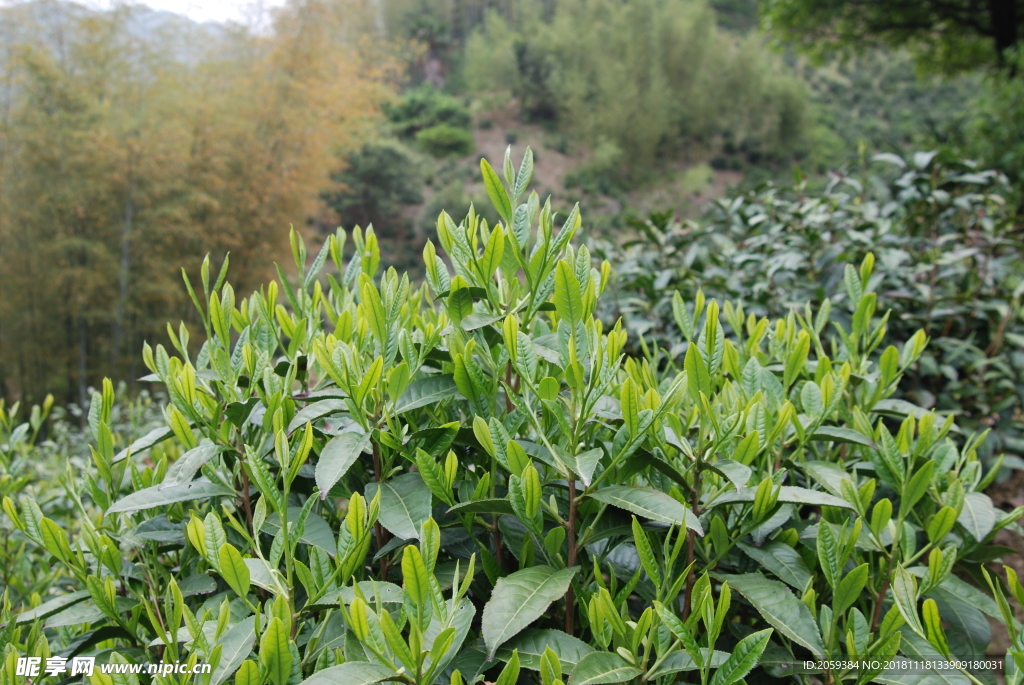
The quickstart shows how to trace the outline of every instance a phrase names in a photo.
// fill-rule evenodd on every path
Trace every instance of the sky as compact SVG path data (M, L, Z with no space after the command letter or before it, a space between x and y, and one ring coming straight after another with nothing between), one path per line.
M154 9L170 11L184 15L198 22L223 22L231 20L246 23L248 18L267 10L285 4L285 0L136 0L141 4L147 5ZM85 3L97 7L104 7L113 4L110 0L93 0Z

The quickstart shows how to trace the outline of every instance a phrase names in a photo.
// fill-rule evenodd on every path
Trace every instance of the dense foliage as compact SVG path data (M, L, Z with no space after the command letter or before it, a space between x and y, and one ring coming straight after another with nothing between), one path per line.
M186 282L206 335L198 347L183 326L171 336L174 349L145 347L144 361L169 398L160 426L125 445L111 383L95 394L88 413L91 463L75 463L59 477L68 512L48 511L32 489L9 487L3 501L7 539L45 556L43 587L6 595L0 684L13 683L17 655L95 655L101 663L202 662L214 665L204 684L442 683L540 681L543 685L698 680L704 685L805 680L811 673L835 682L903 682L906 666L883 670L890 656L980 658L990 639L988 616L1006 622L1012 639L1006 682L1022 681L1014 660L1024 649L1000 581L984 569L1001 551L991 540L1024 512L999 512L982 492L995 475L978 461L979 435L963 436L952 415L910 409L892 396L928 348L928 335L920 329L898 347L885 344L890 314L877 311L880 280L873 255L842 269L843 297L771 320L730 301L675 297L675 315L686 343L671 351L624 358L629 331L594 318L613 271L572 242L583 221L577 208L557 227L550 203L524 194L533 168L529 149L517 172L506 156L503 183L485 160L480 167L500 222L491 225L472 210L459 223L442 212L433 241L424 250L425 285L381 268L374 231L361 231L331 235L311 261L298 234L291 237L297 272L243 298L204 262L197 291ZM3 420L6 440L20 451L42 421L43 408L23 427ZM857 658L884 664L852 671L840 662ZM985 675L953 670L941 677L977 681ZM153 682L200 682L176 673ZM1008 588L1020 599L1024 591L1011 571ZM834 665L805 667L805 659L826 659Z
M643 179L653 161L677 158L686 146L716 144L723 133L757 148L761 155L782 160L802 147L806 115L806 95L800 82L780 70L777 58L766 51L759 36L751 35L740 41L716 29L715 13L704 3L684 0L640 0L628 3L557 0L546 15L525 11L511 19L495 12L466 43L466 81L472 91L481 95L512 94L527 117L555 123L575 141L595 150L604 147L602 166L591 171L611 176L632 175Z
M743 195L718 202L705 224L677 222L668 215L655 215L647 222L633 222L642 237L622 250L610 243L600 243L598 252L611 260L620 276L605 319L623 314L628 328L654 344L680 350L679 327L673 316L673 289L690 298L702 289L707 297L734 299L759 315L782 316L792 309L802 314L805 302L817 307L828 298L837 303L847 299L843 266L873 253L877 259L872 284L879 311L890 311L887 322L890 338L903 343L921 328L932 337L932 344L909 374L898 395L924 408L957 413L959 424L979 431L993 429L982 451L987 456L1007 452L1013 466L1024 466L1019 457L1024 454L1024 325L1022 307L1024 291L1024 249L1019 230L1019 219L1006 204L1007 182L1001 174L963 161L921 152L906 160L892 155L879 155L870 163L838 173L820 193L808 189L803 181L789 188L769 184Z

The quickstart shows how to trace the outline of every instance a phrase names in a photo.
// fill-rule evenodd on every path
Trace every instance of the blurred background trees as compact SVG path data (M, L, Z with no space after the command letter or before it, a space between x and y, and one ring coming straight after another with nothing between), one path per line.
M386 259L402 268L412 265L440 209L489 211L476 172L481 155L498 163L506 145L533 146L537 161L533 188L563 204L581 201L591 222L583 230L615 238L652 209L698 219L713 202L779 179L802 178L811 190L826 187L831 170L874 153L941 148L1006 172L1011 182L1008 201L1019 205L1024 181L1024 93L1018 51L1021 7L1003 0L964 22L958 2L929 14L925 3L745 0L289 0L264 22L214 25L132 4L101 11L62 0L33 0L0 6L0 397L37 399L52 391L61 402L83 402L88 386L104 375L135 378L140 343L165 338L164 321L191 316L180 287L180 264L193 274L208 251L218 264L229 254L237 285L245 290L263 281L281 255L287 227L294 224L313 242L336 227L374 224ZM996 5L1013 16L1001 23ZM1012 24L1014 36L994 35Z

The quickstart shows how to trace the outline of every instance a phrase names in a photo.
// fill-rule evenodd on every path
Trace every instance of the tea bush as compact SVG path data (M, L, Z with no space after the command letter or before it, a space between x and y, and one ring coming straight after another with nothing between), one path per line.
M701 288L708 297L738 300L757 315L784 316L791 308L818 307L829 297L833 303L850 302L843 277L846 262L860 263L870 251L877 257L870 288L877 293L879 310L892 310L886 324L890 338L901 344L922 328L933 340L896 395L924 408L956 413L961 426L993 432L980 448L987 460L1004 451L1010 455L1005 463L1020 467L1024 448L1024 322L1021 315L1024 292L1024 249L1019 228L1020 219L1006 203L1009 188L1002 174L949 156L920 152L905 160L894 155L878 155L869 164L835 173L824 190L810 189L802 179L791 188L769 185L717 202L704 223L674 221L669 214L652 215L648 221L633 223L641 238L623 247L607 242L597 244L597 252L611 260L619 277L603 313L606 321L622 315L630 331L677 354L683 349L672 310L673 289L691 299ZM848 325L849 313L836 311L835 317Z
M392 269L382 273L374 231L346 232L338 230L311 261L298 234L291 237L297 275L239 299L227 279L227 261L215 276L204 262L198 291L186 280L206 335L197 352L184 326L170 332L173 350L145 347L144 362L169 396L162 425L126 446L117 432L113 386L107 381L88 409L92 461L59 477L75 515L58 522L28 491L8 490L2 502L7 522L61 574L37 605L3 609L1 684L15 683L18 655L95 656L100 663L209 662L212 673L155 676L153 683L261 684L539 682L543 685L699 681L704 685L769 682L920 682L923 676L981 683L981 671L936 670L935 657L978 657L990 641L987 615L1007 622L1012 640L1005 681L1020 683L1024 644L1000 583L984 567L1002 552L992 538L1024 513L998 511L982 492L995 475L977 460L978 436L962 436L952 415L907 410L892 394L925 352L929 337L918 330L900 348L884 345L890 315L878 312L874 256L843 270L845 299L772 320L702 295L673 301L685 345L678 356L625 357L627 330L594 317L612 269L572 242L583 221L576 207L558 228L550 203L524 194L533 168L528 149L517 172L506 154L502 181L485 160L480 169L500 222L491 225L472 209L459 223L443 212L423 255L426 283L418 286ZM91 683L137 682L150 676L109 676L96 671ZM933 659L911 673L890 658ZM1008 590L1024 599L1024 591L1011 572Z

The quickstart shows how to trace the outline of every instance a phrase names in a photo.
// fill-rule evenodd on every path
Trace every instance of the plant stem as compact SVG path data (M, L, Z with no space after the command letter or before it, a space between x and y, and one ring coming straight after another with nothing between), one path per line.
M372 452L375 481L379 486L382 477L381 460L378 443L372 441ZM386 532L383 528L378 520L374 524L374 528L375 536L378 552L382 549L386 543ZM387 580L388 563L386 556L382 556L380 560L380 575L382 582Z
M691 610L692 594L694 582L694 561L695 531L691 529L687 531L687 577L683 611L683 621L688 618ZM692 499L692 507L694 514L699 516L700 489L701 474L699 462L698 462L694 480L694 485Z
M567 567L571 568L576 565L577 554L576 533L576 486L574 474L571 474L568 481L569 493L569 509L567 525L568 553ZM574 635L574 625L575 603L574 592L571 582L566 593L566 601L565 632L570 635Z
M249 492L250 483L247 471L243 465L241 469L241 480L242 500L243 508L246 518L248 530L255 541L258 537L258 531L253 531L253 515Z

